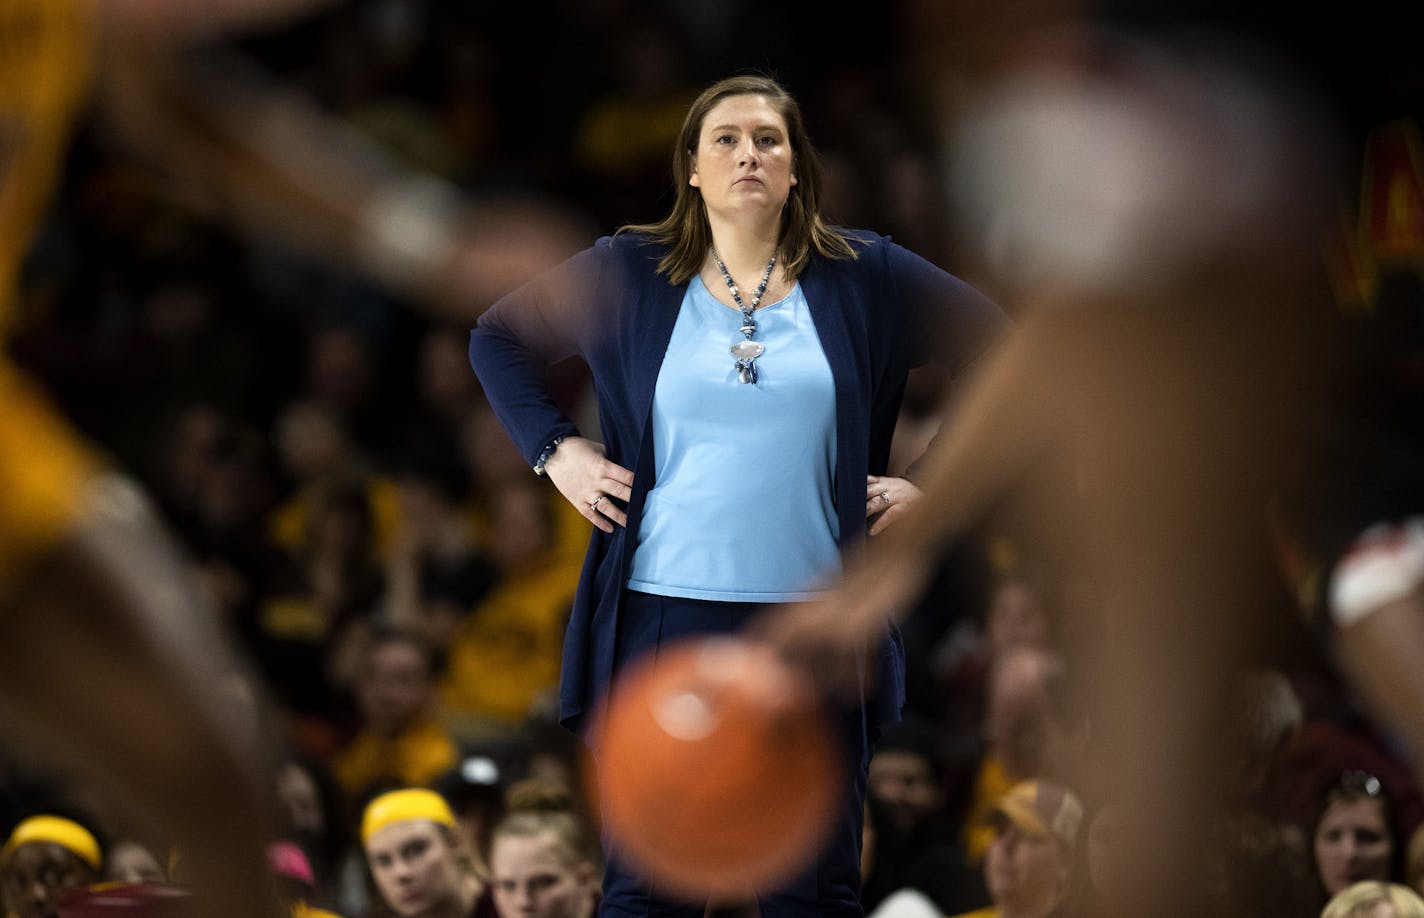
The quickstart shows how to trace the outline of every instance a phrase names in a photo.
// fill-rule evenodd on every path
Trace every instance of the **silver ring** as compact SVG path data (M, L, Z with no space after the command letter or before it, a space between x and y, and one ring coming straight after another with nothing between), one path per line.
M602 495L589 504L590 508L595 511L598 511L599 505L605 500L607 495Z
M879 496L883 502L888 508L892 503L888 491L881 491Z

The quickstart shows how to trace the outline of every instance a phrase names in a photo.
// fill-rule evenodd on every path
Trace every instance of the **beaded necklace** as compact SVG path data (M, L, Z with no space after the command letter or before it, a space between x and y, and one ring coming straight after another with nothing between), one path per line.
M735 365L739 381L744 384L755 384L759 376L754 361L765 352L765 345L752 339L758 327L752 313L758 308L776 263L776 254L772 255L749 306L742 300L738 287L714 248L711 254L735 302L742 314L741 331L745 339L734 344L728 349L737 361Z

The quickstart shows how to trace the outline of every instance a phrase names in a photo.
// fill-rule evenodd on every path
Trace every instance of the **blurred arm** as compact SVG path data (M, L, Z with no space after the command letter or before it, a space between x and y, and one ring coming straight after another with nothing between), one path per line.
M125 819L177 844L207 915L217 918L247 918L277 914L262 854L270 813L256 704L218 630L212 613L190 588L190 577L160 532L137 490L113 476L101 476L88 487L84 513L66 540L39 565L0 609L0 645L18 649L0 667L0 693L6 700L6 713L34 751L62 758L78 776L120 806Z
M100 83L101 113L122 142L169 173L189 197L262 237L367 276L455 321L469 322L489 303L574 251L586 230L559 209L529 201L473 205L449 182L405 166L387 152L292 91L279 86L236 53L212 47L180 52L143 34L108 34Z
M1055 364L1048 362L1053 332L1052 313L1036 312L1017 325L976 371L939 443L921 464L924 494L900 522L872 540L865 554L850 566L843 584L825 600L782 607L758 625L757 633L841 684L853 684L852 654L875 638L889 621L901 618L924 588L943 547L973 524L1014 484L1050 437L1052 420L1042 376Z

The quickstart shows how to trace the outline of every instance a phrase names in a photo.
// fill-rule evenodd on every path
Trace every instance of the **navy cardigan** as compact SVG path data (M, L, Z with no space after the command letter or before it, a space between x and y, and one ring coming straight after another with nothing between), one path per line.
M655 386L687 285L671 285L655 269L666 249L632 233L599 239L594 246L497 302L481 317L470 338L470 360L496 413L530 465L555 437L579 434L576 426L556 405L545 382L549 364L579 355L591 369L606 455L635 474L627 526L608 535L594 528L566 633L560 691L560 718L571 729L583 731L612 676L617 617L646 496L655 478L650 417ZM934 360L958 375L1000 335L1007 321L997 306L973 288L885 237L852 231L856 260L812 259L799 278L834 377L837 432L835 497L843 555L865 540L866 474L884 474L909 369ZM879 662L882 690L875 693L876 721L896 721L903 698L903 650L896 629L888 627Z

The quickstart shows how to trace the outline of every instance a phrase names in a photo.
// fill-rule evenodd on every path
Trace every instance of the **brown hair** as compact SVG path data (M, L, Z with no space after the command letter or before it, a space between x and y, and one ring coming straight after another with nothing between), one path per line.
M756 95L766 98L786 122L797 182L792 186L784 210L777 255L788 277L797 278L813 254L832 259L856 258L856 254L844 232L825 224L819 210L821 171L819 159L806 132L798 103L779 83L765 75L753 74L725 78L704 90L688 109L673 155L674 203L669 213L658 223L621 226L616 232L641 232L670 248L657 267L674 284L686 283L700 270L713 239L701 193L689 184L694 154L706 115L721 101L731 96Z
M507 814L492 831L491 851L500 838L513 837L532 838L547 832L552 834L567 866L572 867L584 862L597 867L601 855L588 822L580 811L572 792L561 784L535 778L512 784L506 795Z

